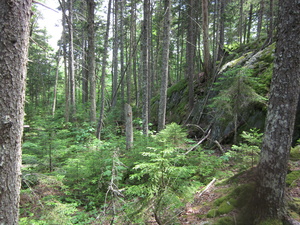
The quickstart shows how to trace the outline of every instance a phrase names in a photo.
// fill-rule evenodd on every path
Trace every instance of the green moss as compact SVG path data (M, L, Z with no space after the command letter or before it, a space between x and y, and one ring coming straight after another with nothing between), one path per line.
M300 145L298 145L293 148L291 148L290 155L290 159L294 161L296 161L300 160Z
M217 215L221 215L226 214L232 211L235 207L234 208L234 203L237 202L233 199L232 198L230 202L230 200L228 201L223 201L217 210Z
M235 224L234 221L235 220L231 217L223 217L219 219L215 224L216 225L230 225Z
M260 225L283 225L282 221L274 219L269 219L264 221L263 221L258 224Z
M298 180L299 178L300 180L300 170L296 170L298 171L292 171L291 173L287 174L286 181L287 186L295 187L294 186L298 183L294 182Z
M209 210L206 216L208 217L206 218L213 218L217 216L217 210L216 209L212 209L210 210Z

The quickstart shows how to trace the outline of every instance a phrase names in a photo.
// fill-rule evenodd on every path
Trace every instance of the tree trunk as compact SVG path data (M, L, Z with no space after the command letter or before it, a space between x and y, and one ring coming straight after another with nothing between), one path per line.
M75 121L76 107L75 82L75 77L74 60L74 56L73 29L73 0L69 0L69 15L68 19L69 37L69 55L68 59L69 71L69 77L70 97L70 117L71 121Z
M164 9L164 17L163 40L162 67L161 85L160 96L159 107L158 118L158 131L159 131L165 128L167 97L168 80L169 66L169 49L170 41L171 19L171 0L165 0L164 3L165 4Z
M57 54L56 65L56 71L55 80L54 93L53 102L52 111L52 115L54 118L56 108L57 96L57 90L58 80L59 70L59 66L61 59L61 49L59 49Z
M238 29L239 41L241 45L243 41L243 8L244 0L240 0L239 17L239 24Z
M21 182L21 141L23 129L24 113L25 87L27 58L29 34L29 23L31 15L31 0L25 0L21 1L13 0L8 1L1 0L0 3L0 224L7 225L17 225L19 216L19 197Z
M108 5L107 19L106 30L104 40L104 49L102 61L101 81L101 98L100 115L99 117L96 135L97 139L101 139L101 133L103 125L104 116L105 100L105 83L106 73L106 69L108 54L108 42L110 25L111 5L112 0L109 0Z
M114 107L116 106L117 93L118 89L118 67L119 63L118 59L119 41L119 34L118 13L119 9L118 4L118 0L114 0L114 30L113 49L113 63L112 84L112 99L111 106Z
M149 25L149 21L150 5L150 1L148 0L144 0L144 6L143 4L144 11L143 13L144 15L142 27L142 41L141 45L142 51L142 57L143 78L142 86L143 96L143 107L142 111L143 129L143 133L144 135L148 135L148 129L149 117L148 119L149 111L149 73L149 66L148 57L149 51L148 47L149 37L148 38L149 32L148 33Z
M278 34L275 53L276 57L271 86L271 91L268 109L264 139L261 154L261 158L258 167L258 185L257 194L258 208L258 219L271 218L283 218L285 211L284 207L285 187L285 180L287 171L287 167L293 132L298 99L300 92L300 72L300 57L299 53L300 45L300 26L295 25L300 23L299 0L281 0L279 4Z
M90 107L90 122L95 124L96 120L96 85L95 64L95 33L94 28L95 8L95 4L94 0L87 0L87 4L88 24L88 55L87 53L88 69L89 85L90 89L89 93Z
M274 24L273 17L273 4L274 4L273 0L270 0L269 7L269 20L268 35L269 43L272 43L273 35Z
M203 26L203 46L204 52L203 50L204 64L204 76L205 80L209 80L211 71L210 53L209 44L209 23L208 4L208 0L202 0L202 8Z
M126 136L126 149L128 149L132 148L133 142L133 132L132 115L132 109L130 105L129 104L125 104L125 116L126 124L125 122Z
M257 39L260 39L261 32L262 26L263 17L264 13L264 0L261 0L260 3L260 7L258 16L257 31Z
M188 80L189 98L189 107L191 111L194 105L194 87L195 61L194 61L196 50L196 38L195 32L196 34L195 21L195 0L189 0L187 8L188 8L188 25L187 29L186 48L186 76Z
M221 0L220 5L220 13L219 30L219 40L218 51L218 55L217 60L221 60L224 54L224 43L225 37L224 39L225 23L225 1L227 0Z
M251 42L250 41L251 33L252 20L253 12L253 4L250 4L249 16L248 20L249 18L248 23L247 38L247 43Z

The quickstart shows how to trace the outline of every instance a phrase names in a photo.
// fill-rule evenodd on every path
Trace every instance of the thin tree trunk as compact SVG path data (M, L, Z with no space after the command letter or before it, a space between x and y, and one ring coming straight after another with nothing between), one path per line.
M87 0L87 4L88 24L88 52L87 56L88 62L88 72L90 91L89 90L90 110L90 122L95 124L96 120L96 85L95 64L95 33L94 28L95 8L95 1L93 0Z
M69 76L70 96L70 117L71 121L74 121L75 120L76 108L76 96L75 78L74 59L74 54L73 28L73 0L69 0L69 15L68 19L69 37L69 55L68 59L69 67Z
M250 41L251 31L252 22L253 10L253 4L250 4L249 17L248 25L247 38L247 43L251 42Z
M209 40L209 23L208 4L208 0L202 0L202 8L203 26L203 46L204 52L203 50L204 64L204 74L205 80L209 80L210 79L211 69L210 55Z
M261 32L263 19L264 11L264 0L261 0L260 3L260 7L258 16L257 31L257 39L260 39Z
M189 0L188 3L188 21L186 49L186 76L188 80L189 98L189 107L191 111L194 106L194 85L195 63L194 59L196 51L195 26L195 0Z
M129 104L125 104L125 116L126 124L125 122L126 136L126 149L128 149L132 148L133 144L133 133L132 116L132 109L130 105Z
M142 111L143 129L143 134L147 136L149 127L148 126L149 120L148 116L149 116L149 68L148 56L149 52L148 46L149 40L148 34L149 36L149 30L148 32L149 26L149 21L150 5L150 1L148 0L144 0L143 8L144 8L143 16L144 16L143 20L142 31L142 41L141 45L142 51L142 56L143 80L142 84L143 98L143 107Z
M226 7L225 1L227 0L220 0L220 12L219 29L220 29L219 34L219 40L218 51L218 55L217 60L221 60L224 54L224 45L225 37L224 39L225 23L225 5Z
M21 180L21 142L23 130L25 90L26 68L28 55L29 27L31 15L31 0L24 0L21 2L16 0L6 1L0 0L0 78L0 224L7 225L17 225L19 220L19 207Z
M119 31L118 14L119 8L118 4L118 0L114 0L114 30L113 49L113 63L112 84L112 100L111 104L112 108L116 106L117 93L118 89L118 67L119 63L118 59L119 43Z
M56 72L55 79L54 94L53 100L52 115L54 118L56 108L57 96L57 90L58 80L59 70L59 66L61 58L60 59L61 50L59 49L58 51L56 63Z
M112 0L109 0L108 5L107 19L106 30L104 40L104 51L102 61L101 81L101 99L100 112L97 129L96 136L99 139L101 139L101 133L103 125L104 116L105 100L105 83L106 73L106 69L108 54L108 43L110 24L111 6Z
M171 19L171 4L172 6L171 0L165 0L164 3L165 4L164 9L164 18L163 39L163 43L162 64L162 72L161 81L160 100L159 104L158 121L158 131L159 131L165 128L166 118L167 93L168 84L169 62L169 49L170 41Z

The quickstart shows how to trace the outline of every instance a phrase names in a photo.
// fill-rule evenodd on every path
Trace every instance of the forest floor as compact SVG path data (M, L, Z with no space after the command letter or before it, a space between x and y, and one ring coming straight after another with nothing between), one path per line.
M245 204L237 204L236 201L244 200L246 199L241 199L241 194L235 195L233 194L238 187L245 188L245 192L250 192L242 197L251 196L253 189L248 187L254 187L255 179L255 168L250 169L250 170L243 172L223 181L210 182L207 186L201 187L199 191L194 195L194 200L187 204L183 212L180 216L180 221L182 225L186 224L199 225L223 224L224 225L237 224L237 219L241 209L237 206ZM288 174L292 175L287 177L287 186L286 193L288 205L288 210L291 217L300 224L300 161L291 162ZM221 209L223 201L229 206L227 209ZM233 201L231 198L238 198ZM231 208L230 204L235 205ZM243 189L238 192L243 192Z

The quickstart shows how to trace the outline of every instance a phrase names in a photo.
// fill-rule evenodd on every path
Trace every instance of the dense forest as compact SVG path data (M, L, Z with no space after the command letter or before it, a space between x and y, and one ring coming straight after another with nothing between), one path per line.
M300 128L298 100L300 92L299 56L300 44L300 9L298 0L200 0L105 0L57 0L58 7L54 9L47 6L47 1L27 1L22 5L13 0L7 2L0 0L0 22L8 21L3 12L22 7L19 14L7 14L18 16L25 12L25 7L31 12L18 24L3 23L0 28L0 63L1 78L0 89L0 180L9 182L8 168L15 168L15 164L20 164L16 186L22 192L14 192L14 203L5 193L12 188L4 182L0 189L0 224L41 225L72 224L156 224L160 225L185 224L250 224L300 224ZM39 24L43 16L37 9L37 4L62 15L62 35L56 46L50 46L49 39L52 34ZM18 48L20 57L28 55L28 59L12 60L9 54L16 50L6 50L6 46L13 46L18 40L3 41L8 27L15 28L9 35L27 31L17 27L27 21L28 34ZM27 70L25 92L25 76L15 78L21 86L14 86L7 81L15 68L17 73ZM22 150L22 164L19 152L7 154L5 149L13 149L19 145ZM13 118L21 118L24 112L24 123L20 122L22 128L14 125ZM12 110L16 115L5 109L15 104ZM18 208L17 215L12 215L13 207ZM9 64L14 65L13 69L7 69ZM18 130L18 134L7 130Z

